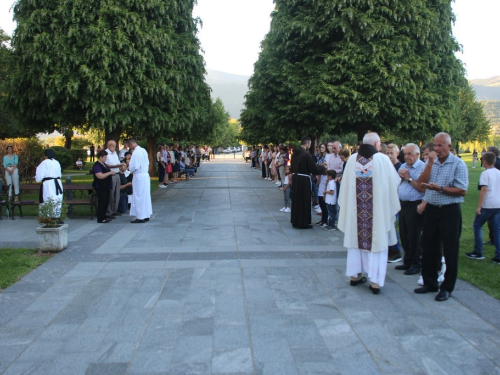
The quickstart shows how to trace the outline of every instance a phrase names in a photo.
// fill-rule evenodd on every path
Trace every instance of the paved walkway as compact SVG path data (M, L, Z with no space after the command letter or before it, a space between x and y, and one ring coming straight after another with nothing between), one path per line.
M318 229L294 230L289 223L289 214L278 212L282 205L282 194L272 183L260 180L259 173L240 160L220 159L204 163L196 179L154 192L154 216L148 224L132 225L129 217L118 217L112 224L100 225L85 219L70 219L70 247L0 294L0 374L285 374L500 374L500 302L461 281L452 298L443 304L435 302L432 295L414 295L417 277L404 275L389 265L386 285L379 296L373 295L366 285L350 287L344 275L346 252L341 245L341 234ZM0 247L36 246L35 228L37 224L33 217L0 222Z

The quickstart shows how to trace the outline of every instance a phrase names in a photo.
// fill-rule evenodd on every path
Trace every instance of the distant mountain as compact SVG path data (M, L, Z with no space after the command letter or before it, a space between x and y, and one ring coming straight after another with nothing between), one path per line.
M480 79L470 80L469 82L474 85L487 86L500 86L500 76L495 76L490 78L484 79Z
M491 78L483 79L477 79L469 81L474 89L476 93L476 98L481 101L488 100L500 100L500 76L496 76Z
M230 114L231 117L239 119L241 110L243 109L244 97L248 90L247 84L250 77L249 76L237 75L227 73L213 70L207 70L206 81L212 89L212 97L215 98L220 97L226 109Z

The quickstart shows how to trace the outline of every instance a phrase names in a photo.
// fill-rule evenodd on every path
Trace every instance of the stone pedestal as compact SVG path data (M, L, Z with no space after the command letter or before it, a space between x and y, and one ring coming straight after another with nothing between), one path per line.
M53 228L41 227L36 229L39 244L38 249L41 251L55 252L59 252L63 250L67 247L68 240L67 233L68 224L63 224L58 227Z

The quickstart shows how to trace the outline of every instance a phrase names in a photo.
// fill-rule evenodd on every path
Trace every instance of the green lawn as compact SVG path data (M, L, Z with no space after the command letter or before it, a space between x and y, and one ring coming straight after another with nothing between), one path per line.
M37 267L42 264L50 258L53 254L41 253L33 249L14 249L4 248L0 250L0 291L20 280L24 276Z
M469 167L469 188L462 207L463 227L460 244L459 273L460 278L471 283L494 297L500 300L500 265L490 262L494 255L494 246L484 246L484 250L485 260L472 260L465 257L465 253L473 250L474 244L474 238L472 225L478 200L479 192L477 188L480 174L484 170L479 167L480 163L478 161L476 169L472 169L472 154L462 154L461 157ZM485 241L488 240L488 229L486 224L483 228L483 236Z

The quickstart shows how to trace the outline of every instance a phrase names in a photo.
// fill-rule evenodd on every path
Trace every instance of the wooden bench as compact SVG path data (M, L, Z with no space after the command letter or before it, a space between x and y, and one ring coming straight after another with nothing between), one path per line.
M93 220L94 209L97 213L97 197L91 184L63 184L63 203L72 206L90 206L90 219ZM17 206L21 217L23 216L22 210L22 206L39 205L39 200L24 200L20 197L18 202L11 201L10 203L12 208L12 218L14 218L15 209ZM22 184L20 187L20 192L39 192L40 184ZM75 199L74 195L78 195L79 196Z
M0 220L2 220L2 216L3 208L5 207L6 214L4 215L8 216L7 215L8 210L10 210L9 203L8 190L10 186L11 185L6 185L2 184L2 188L0 191ZM10 211L9 212L9 217L10 215Z

